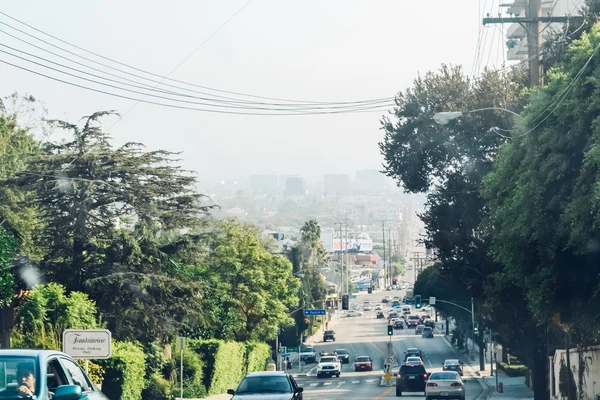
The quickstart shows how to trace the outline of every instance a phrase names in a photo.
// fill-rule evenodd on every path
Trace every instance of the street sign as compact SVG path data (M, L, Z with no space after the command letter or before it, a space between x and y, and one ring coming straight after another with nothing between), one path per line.
M181 349L185 349L187 345L187 338L185 337L177 337L177 348L181 350Z
M436 301L436 297L430 297L429 300L429 305L435 305Z
M298 347L287 347L287 352L290 353L295 353L299 351Z
M384 375L386 376L384 376L387 381L389 381L391 379L391 375L389 372Z
M112 352L111 341L111 332L105 329L91 330L86 330L68 329L63 332L63 352L74 358L85 359L105 359L110 358Z
M304 310L304 315L306 316L325 315L326 315L326 311L323 309L313 309L309 310Z

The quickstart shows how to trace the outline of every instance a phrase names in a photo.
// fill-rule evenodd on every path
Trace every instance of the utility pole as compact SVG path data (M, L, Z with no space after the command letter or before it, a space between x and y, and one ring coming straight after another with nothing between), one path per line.
M394 269L392 264L392 260L391 239L391 226L388 226L388 251L389 267L390 281L390 285L393 284L394 274ZM384 245L385 247L385 242Z
M483 18L483 25L490 24L518 23L526 29L527 35L530 87L533 87L542 84L541 79L541 70L540 66L543 58L543 42L540 27L540 23L567 23L580 24L584 21L582 16L564 16L560 17L546 16L541 16L541 0L529 0L527 8L526 17L515 17Z
M345 261L346 269L346 284L345 288L346 294L349 294L349 281L350 277L349 266L349 262L348 255L349 257L347 245L348 237L348 227L347 220L345 220L346 224L345 226L346 228L346 263Z
M343 249L342 245L343 233L342 228L342 224L341 222L335 225L339 225L339 242L340 246L339 251L340 273L340 284L339 288L340 296L343 295L343 256L342 249Z
M385 221L382 221L383 244L383 255L384 269L386 277L386 280L384 280L385 286L389 286L387 281L390 281L390 277L388 276L388 272L386 264L386 256L385 227Z

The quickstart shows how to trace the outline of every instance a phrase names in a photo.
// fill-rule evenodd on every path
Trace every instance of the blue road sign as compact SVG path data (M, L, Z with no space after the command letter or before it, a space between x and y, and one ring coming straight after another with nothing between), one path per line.
M281 354L282 357L285 358L290 356L290 353L285 353Z
M313 309L309 310L304 310L304 315L306 316L325 315L326 315L326 311L323 309Z

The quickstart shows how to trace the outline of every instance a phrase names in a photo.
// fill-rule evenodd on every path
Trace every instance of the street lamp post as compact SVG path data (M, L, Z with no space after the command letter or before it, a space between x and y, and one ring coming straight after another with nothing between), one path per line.
M507 112L516 116L519 116L519 114L511 110L503 108L497 107L485 107L487 108L482 108L463 112L459 111L445 112L440 112L435 114L432 119L439 125L446 125L452 120L459 118L465 114L491 110Z

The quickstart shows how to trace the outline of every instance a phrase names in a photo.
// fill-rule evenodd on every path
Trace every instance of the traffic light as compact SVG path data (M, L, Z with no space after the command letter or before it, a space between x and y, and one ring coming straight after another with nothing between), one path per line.
M349 310L349 296L347 295L343 295L342 298L342 310Z
M393 327L392 325L388 325L387 328L387 330L388 336L392 336L393 334Z
M416 295L415 298L415 304L417 309L420 309L422 306L421 299L421 295Z

